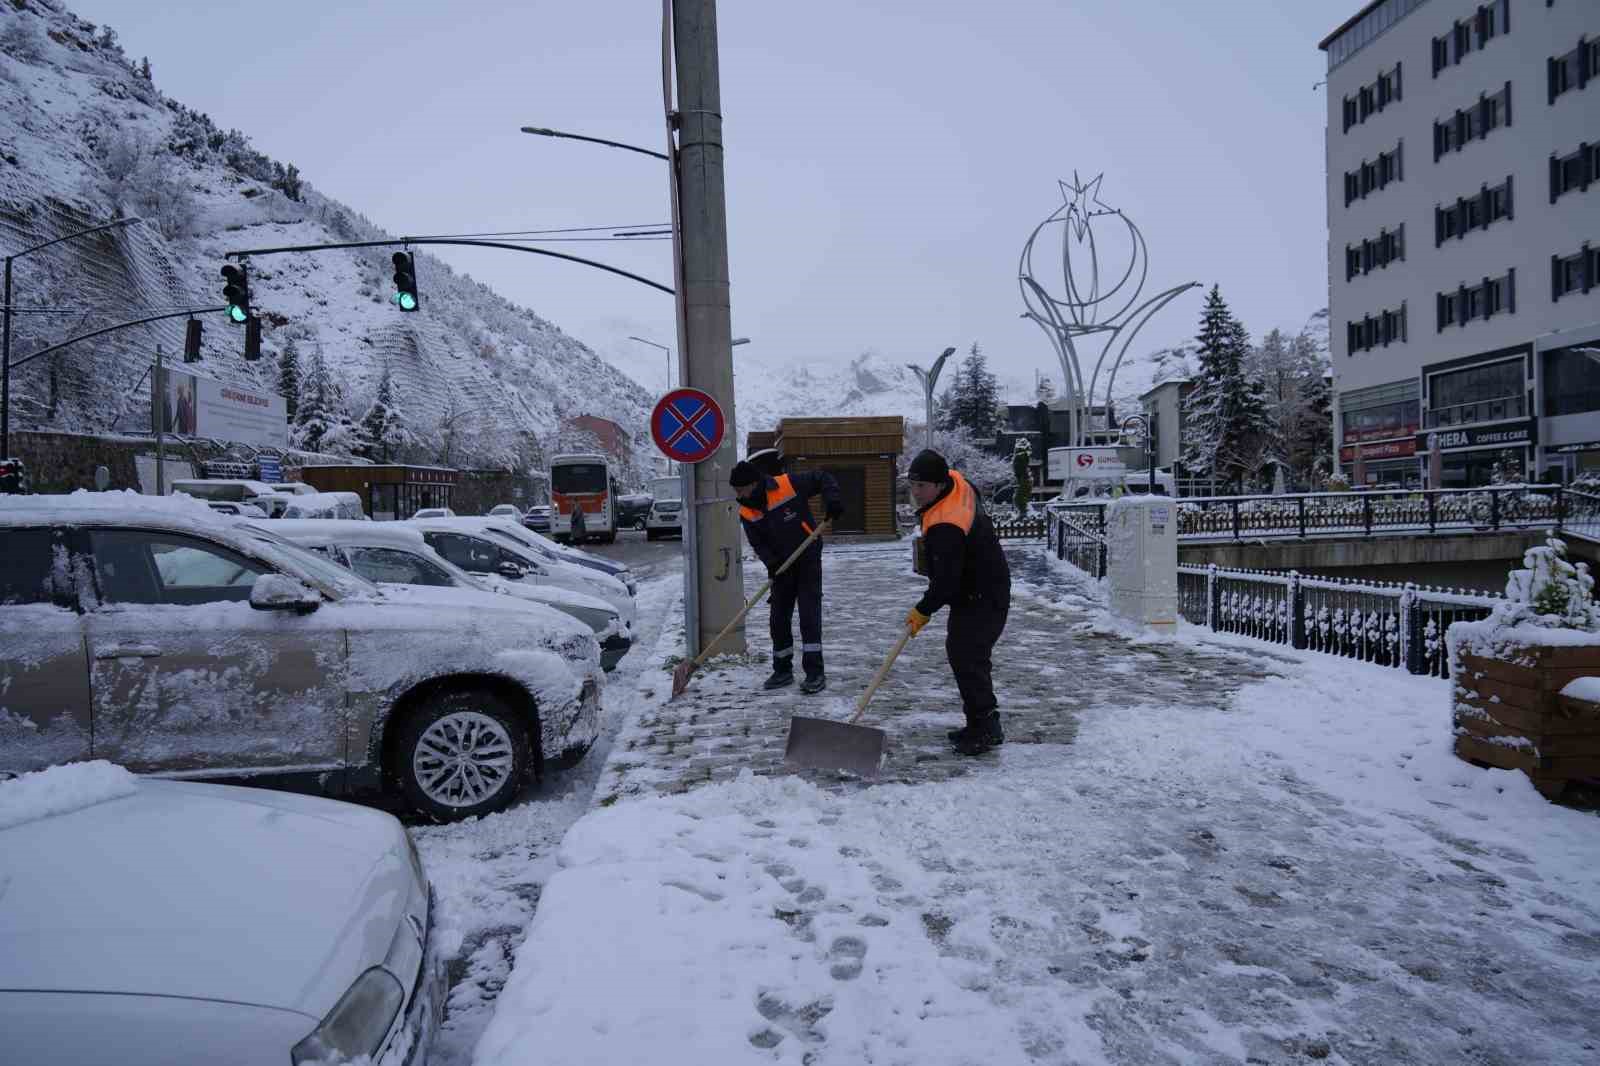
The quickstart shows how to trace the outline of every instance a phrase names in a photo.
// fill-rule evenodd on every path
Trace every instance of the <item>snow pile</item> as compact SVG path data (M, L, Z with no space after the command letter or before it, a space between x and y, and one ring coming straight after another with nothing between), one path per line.
M0 830L48 817L72 812L135 793L138 788L138 779L124 768L103 760L56 766L0 782Z
M1560 695L1589 702L1600 703L1600 677L1583 677L1572 681L1562 688Z

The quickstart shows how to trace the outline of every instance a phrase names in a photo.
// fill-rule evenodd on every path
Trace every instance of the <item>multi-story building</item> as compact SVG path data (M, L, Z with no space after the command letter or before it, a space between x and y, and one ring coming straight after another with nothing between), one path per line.
M1335 388L1335 442L1342 470L1368 484L1478 485L1494 476L1565 479L1584 470L1600 471L1600 4L1592 0L1374 0L1321 42L1329 63L1326 143L1331 342Z

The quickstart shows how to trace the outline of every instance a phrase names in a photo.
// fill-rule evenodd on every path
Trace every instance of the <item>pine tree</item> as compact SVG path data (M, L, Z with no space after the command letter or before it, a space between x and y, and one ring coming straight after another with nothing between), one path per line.
M960 426L975 440L993 440L998 427L999 390L997 376L988 370L986 359L978 343L974 342L967 357L961 364L956 382L951 386L948 415L949 427Z
M1258 472L1265 457L1262 450L1270 443L1270 420L1263 384L1246 366L1250 348L1248 334L1228 308L1215 284L1207 297L1197 338L1199 367L1194 389L1185 401L1184 464L1190 469L1238 486Z
M411 442L411 434L405 427L402 413L396 401L390 368L385 366L375 397L362 420L359 430L360 445L358 451L365 457L377 462L389 462L397 452Z
M294 341L291 337L285 343L279 359L279 391L285 400L288 421L292 425L297 424L301 383L301 372L298 351Z
M330 377L325 360L320 349L314 352L300 392L296 424L296 438L300 447L310 451L319 451L339 427L339 412L336 389Z

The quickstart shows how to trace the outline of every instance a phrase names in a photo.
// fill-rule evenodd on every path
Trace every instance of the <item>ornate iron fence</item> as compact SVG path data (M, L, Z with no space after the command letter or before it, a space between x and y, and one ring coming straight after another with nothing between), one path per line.
M997 536L1001 539L1021 539L1042 537L1046 535L1046 520L1041 517L1031 517L1023 519L1012 519L992 522Z
M1178 566L1179 612L1186 621L1220 632L1236 633L1301 649L1316 651L1436 677L1449 676L1444 634L1452 622L1485 618L1503 596L1416 585L1306 576L1295 572L1280 573L1222 569L1215 566Z
M1097 579L1105 577L1107 572L1107 546L1104 534L1104 505L1094 505L1093 509L1080 507L1053 509L1048 514L1047 548L1058 558L1066 561Z
M1600 498L1557 486L1514 485L1483 488L1261 496L1179 498L1178 536L1182 540L1255 539L1266 538L1496 531L1550 527L1560 531L1574 508L1581 508L1596 537L1600 539Z

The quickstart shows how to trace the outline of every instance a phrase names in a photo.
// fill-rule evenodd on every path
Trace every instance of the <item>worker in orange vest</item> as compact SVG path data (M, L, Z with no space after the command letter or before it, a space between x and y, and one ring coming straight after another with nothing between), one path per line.
M740 506L740 518L747 540L770 574L774 573L817 527L806 500L820 492L829 523L845 512L838 486L832 475L822 470L768 476L747 459L736 464L729 478ZM773 650L773 672L763 685L770 690L789 685L794 681L792 619L795 607L799 607L804 678L799 689L809 695L826 688L822 639L822 544L817 540L785 572L774 577L769 606L769 627Z
M962 699L966 725L948 734L958 753L978 755L1004 742L992 680L992 652L1007 622L1010 598L1010 571L996 534L975 489L937 453L926 449L914 458L908 470L908 485L919 510L929 589L907 615L906 624L917 635L940 607L950 606L945 650Z

